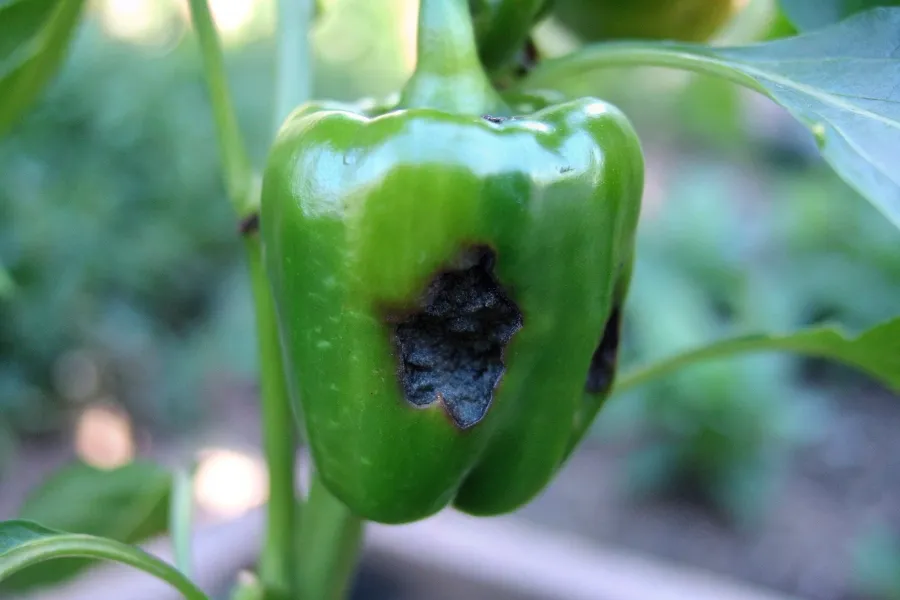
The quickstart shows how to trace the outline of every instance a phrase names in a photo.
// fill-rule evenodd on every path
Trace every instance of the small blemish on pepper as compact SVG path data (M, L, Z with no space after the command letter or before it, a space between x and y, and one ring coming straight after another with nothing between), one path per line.
M621 311L620 307L615 307L607 320L602 337L592 357L585 386L586 392L593 394L604 394L608 393L613 384L620 341Z
M245 217L239 222L238 227L239 234L244 237L248 237L258 232L260 223L260 217L259 212L253 212Z

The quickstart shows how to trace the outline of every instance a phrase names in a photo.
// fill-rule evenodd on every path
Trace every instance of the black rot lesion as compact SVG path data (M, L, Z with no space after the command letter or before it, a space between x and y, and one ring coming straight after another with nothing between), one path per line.
M615 306L611 312L606 324L600 341L592 357L587 376L585 387L586 392L597 395L606 395L610 390L614 381L620 340L621 322L622 311L620 306Z
M470 429L484 418L493 399L494 392L505 370L504 351L512 337L522 326L523 321L521 311L492 273L496 256L490 246L476 245L465 249L452 264L435 275L416 308L410 311L389 311L386 317L398 363L397 374L405 399L414 406L425 407L439 401L458 428Z

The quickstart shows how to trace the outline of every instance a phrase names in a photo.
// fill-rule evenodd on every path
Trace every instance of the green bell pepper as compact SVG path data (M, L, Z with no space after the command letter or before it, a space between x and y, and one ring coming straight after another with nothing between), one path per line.
M739 0L556 0L553 10L554 17L568 29L585 41L600 41L631 38L640 39L658 39L697 42L706 41L718 33L747 3Z
M302 423L317 472L327 489L361 517L384 523L405 523L427 517L449 504L476 516L509 512L531 500L550 480L589 425L609 391L614 374L620 309L627 291L643 182L643 158L638 138L625 116L611 105L589 98L559 103L526 115L516 115L492 88L478 62L465 0L422 0L417 67L394 108L382 114L365 114L335 105L308 104L297 108L281 128L264 172L260 225L294 407Z

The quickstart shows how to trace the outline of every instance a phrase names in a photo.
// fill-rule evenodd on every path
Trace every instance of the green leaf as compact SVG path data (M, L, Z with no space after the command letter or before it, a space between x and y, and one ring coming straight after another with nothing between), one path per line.
M163 468L151 463L135 462L112 470L101 470L80 462L63 468L49 478L27 498L19 513L19 518L43 523L55 529L104 537L125 543L136 543L166 530L172 483L171 475ZM79 558L67 558L23 570L3 583L2 590L20 592L38 585L58 583L76 575L92 564L90 560Z
M900 316L872 328L855 337L849 336L837 326L825 326L812 328L789 334L764 334L748 335L725 339L666 358L650 365L639 368L618 378L615 385L615 392L619 393L643 384L653 379L667 375L691 364L750 352L785 351L837 361L856 368L878 380L893 391L900 392Z
M856 13L882 6L895 6L900 5L900 0L781 0L780 4L783 11L793 25L800 31L807 31L821 28L838 22Z
M20 570L46 561L63 557L84 557L111 560L135 567L169 583L189 600L207 600L205 594L183 575L165 562L137 548L112 540L94 536L66 533L53 530L28 520L0 521L0 581Z
M900 52L897 47L900 28L900 8L879 8L856 15L836 25L804 35L741 47L723 48L701 45L645 41L626 41L589 45L575 53L542 63L519 85L524 92L557 87L561 82L594 75L603 68L627 66L659 66L683 69L725 78L765 94L783 106L815 135L824 158L843 179L868 199L895 225L900 227L900 169L896 168L900 143Z
M35 99L63 61L69 42L78 23L84 0L0 0L0 136L4 133Z

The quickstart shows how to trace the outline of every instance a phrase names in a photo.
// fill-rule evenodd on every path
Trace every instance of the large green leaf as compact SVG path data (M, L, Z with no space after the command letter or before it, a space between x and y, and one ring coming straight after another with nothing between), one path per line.
M82 463L77 463L59 470L47 480L28 497L19 512L20 518L45 524L55 529L81 534L100 536L125 543L135 543L166 530L172 483L172 476L163 468L151 463L135 462L112 470L101 470ZM20 592L34 586L60 582L76 575L90 564L90 560L79 558L66 558L26 569L11 577L1 585L4 590Z
M35 99L63 61L70 40L78 22L85 0L0 0L0 136L4 133L14 121Z
M869 9L884 6L895 6L900 5L900 0L781 0L780 4L785 14L794 26L801 31L807 31L821 28L836 23L849 16Z
M900 37L900 8L879 8L859 14L830 27L799 36L741 47L724 48L667 42L629 41L590 45L574 53L540 64L519 86L527 91L553 88L565 81L590 77L603 68L646 65L679 68L726 78L766 94L784 107L814 133L823 156L842 178L872 202L887 218L900 228L900 171L897 167L897 158L900 153Z
M183 575L171 566L157 558L137 548L112 540L94 536L66 533L53 530L28 520L14 520L0 523L0 581L19 571L45 562L64 557L85 557L115 561L135 567L171 584L189 600L207 600L205 594Z
M849 336L839 328L834 326L817 327L789 334L767 334L748 335L721 340L705 346L683 352L623 375L616 380L615 392L621 392L649 381L670 374L693 363L751 352L774 351L786 351L840 362L865 372L895 392L900 392L900 316L875 326L857 336Z

